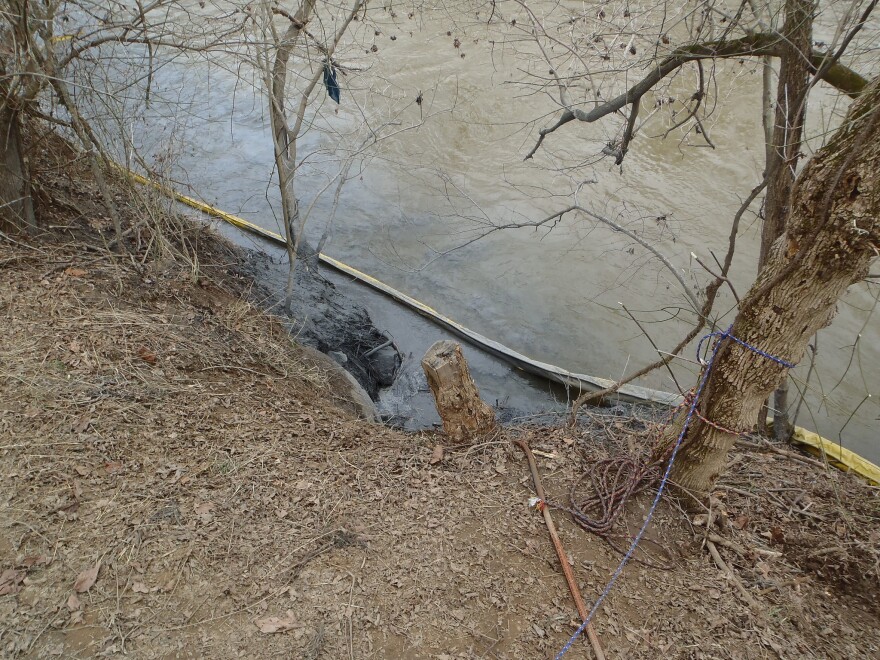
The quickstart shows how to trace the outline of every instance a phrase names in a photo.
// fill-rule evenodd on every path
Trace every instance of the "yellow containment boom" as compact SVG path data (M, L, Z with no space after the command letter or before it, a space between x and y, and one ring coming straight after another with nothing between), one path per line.
M532 359L461 325L425 304L350 266L323 254L318 255L322 262L387 295L489 353L502 359L525 371L575 389L604 389L614 384L611 380L568 371L559 367ZM793 441L819 456L825 456L830 464L844 471L852 471L876 485L880 485L880 467L838 444L800 427L795 427ZM158 182L145 177L116 164L118 168L136 182L152 187L167 196L195 209L276 243L287 244L283 236L239 217L180 193ZM616 394L623 401L675 406L681 403L682 396L632 385L623 385Z
M875 485L880 485L880 467L848 449L815 433L799 427L795 427L792 440L796 443L805 447L812 453L820 457L826 457L829 463L844 471L852 471L862 476Z

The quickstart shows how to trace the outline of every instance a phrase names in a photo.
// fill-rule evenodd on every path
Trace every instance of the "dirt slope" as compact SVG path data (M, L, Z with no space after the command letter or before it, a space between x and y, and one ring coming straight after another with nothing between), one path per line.
M595 460L616 451L639 453L654 426L648 422L594 413L578 431L512 429L473 447L434 452L443 439L431 434L407 435L355 419L338 381L309 362L275 322L242 300L250 284L235 271L235 252L211 234L191 227L190 244L198 246L198 267L155 258L131 239L132 255L116 256L102 248L106 226L65 206L43 207L44 220L55 227L48 238L0 240L0 648L5 657L266 658L548 658L559 650L578 621L540 516L526 505L532 491L525 460L508 438L520 433L545 454L538 459L550 497L565 501L570 487ZM734 456L716 496L717 533L734 544L718 551L749 594L748 599L702 549L706 528L693 526L675 506L662 504L644 547L595 618L608 658L848 658L880 656L878 586L879 492L851 477L773 452L743 447ZM555 518L586 600L596 598L620 554L556 511ZM636 532L649 493L632 504L615 543ZM567 657L589 658L587 646L579 642Z

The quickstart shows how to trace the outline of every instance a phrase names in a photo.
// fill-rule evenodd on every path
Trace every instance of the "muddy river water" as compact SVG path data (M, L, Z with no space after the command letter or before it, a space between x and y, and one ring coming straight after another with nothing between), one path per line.
M760 113L760 69L733 61L719 68L711 101L716 107L706 123L714 149L697 133L676 129L663 139L672 109L643 110L644 121L620 169L611 158L597 159L606 143L618 136L624 117L610 117L593 124L571 123L549 137L534 159L523 161L541 129L559 113L553 97L528 85L538 68L529 46L476 20L465 26L456 12L424 10L410 18L407 8L382 13L375 25L355 25L356 46L340 52L339 60L357 69L340 76L341 104L336 107L321 88L316 93L322 115L300 141L299 157L305 157L297 190L305 209L313 203L307 233L316 241L334 205L335 178L348 155L357 152L341 195L325 252L402 290L462 324L531 357L576 371L616 379L656 358L656 351L619 303L639 319L661 349L673 347L694 321L680 284L652 254L605 224L571 213L552 225L494 231L499 226L535 222L576 202L638 234L668 258L695 296L710 279L691 254L714 266L712 253L723 259L731 221L742 200L760 180L764 155ZM268 119L254 68L229 56L220 67L200 57L170 60L154 75L151 107L140 112L131 129L139 148L153 157L162 155L176 186L208 202L275 231L281 231ZM880 325L872 315L878 287L853 286L831 327L819 332L815 371L807 384L808 359L794 370L797 388L807 391L797 422L878 461L880 454L877 439ZM755 275L760 222L747 213L740 234L731 279L741 295ZM829 91L818 88L810 107L813 134L841 102ZM676 389L667 371L656 371L639 384L663 390ZM731 321L734 301L727 290L716 306L720 325ZM688 388L694 379L695 364L677 359L676 378ZM486 374L497 381L483 386L503 392L505 374ZM369 140L368 124L382 139L360 151ZM634 82L640 71L621 74ZM694 91L682 82L682 94Z

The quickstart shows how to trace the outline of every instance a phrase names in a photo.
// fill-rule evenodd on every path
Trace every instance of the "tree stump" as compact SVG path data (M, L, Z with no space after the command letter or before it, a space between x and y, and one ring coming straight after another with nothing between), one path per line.
M421 362L443 423L445 433L455 442L462 442L474 437L486 434L495 428L495 414L491 407L481 400L478 390L469 373L468 367L459 344L448 339L434 343L426 353Z

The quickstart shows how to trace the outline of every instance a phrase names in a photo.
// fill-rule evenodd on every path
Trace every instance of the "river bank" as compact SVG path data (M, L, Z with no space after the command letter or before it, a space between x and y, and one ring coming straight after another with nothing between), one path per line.
M143 216L143 201L121 186L116 194L127 223L126 253L107 250L112 231L76 163L63 162L43 179L40 213L48 234L37 238L4 237L0 245L3 285L0 297L2 380L0 384L0 613L3 654L12 657L159 657L540 658L554 655L577 625L577 616L540 517L526 503L532 492L527 465L510 439L523 437L536 450L549 497L562 503L590 465L607 456L645 453L659 422L617 410L592 410L577 429L512 425L473 447L451 447L437 432L406 433L364 420L339 373L290 340L284 322L258 308L253 300L275 301L253 278L264 267L204 227L176 217L132 229ZM880 653L878 558L880 554L880 491L850 476L767 446L738 446L715 495L711 528L698 518L686 518L672 500L663 500L641 551L595 618L598 634L609 658L790 657L872 657ZM617 550L555 510L554 517L586 600L596 598L620 559ZM652 493L634 498L611 539L617 546L638 528ZM706 550L710 534L724 563L721 569ZM321 299L311 325L336 308ZM577 645L568 657L587 657L586 645Z

